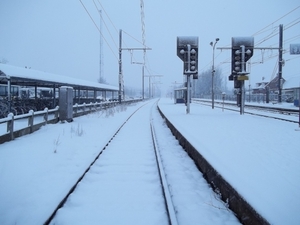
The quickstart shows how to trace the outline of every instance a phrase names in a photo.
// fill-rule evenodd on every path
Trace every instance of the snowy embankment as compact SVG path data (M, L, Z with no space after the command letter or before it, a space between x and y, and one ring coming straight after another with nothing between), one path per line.
M174 104L171 99L161 99L159 103L159 107L172 123L208 161L245 199L260 214L271 224L300 224L300 166L300 131L294 131L299 125L291 123L270 119L248 115L239 115L239 113L215 108L214 110L207 106L202 106L195 104L191 104L191 114L186 114L186 107L182 104Z

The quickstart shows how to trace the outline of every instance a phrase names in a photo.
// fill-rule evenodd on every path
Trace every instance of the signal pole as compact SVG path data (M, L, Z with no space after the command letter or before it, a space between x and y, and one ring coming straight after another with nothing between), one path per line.
M187 95L186 104L187 108L186 109L186 113L189 114L190 112L190 76L193 75L193 79L198 79L198 37L188 36L186 37L177 37L177 55L183 62L184 63L183 68L184 73L187 77L186 88L186 97Z
M187 101L186 105L187 103L186 113L189 114L190 112L190 74L187 74ZM185 45L187 46L187 59L188 67L187 71L190 72L190 63L191 59L190 61L191 49L191 45L189 44Z

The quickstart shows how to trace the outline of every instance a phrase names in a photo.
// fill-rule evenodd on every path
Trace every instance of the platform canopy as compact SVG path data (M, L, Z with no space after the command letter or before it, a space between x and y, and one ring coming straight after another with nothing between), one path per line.
M18 67L0 63L0 84L7 84L7 81L10 80L11 85L28 86L46 87L53 88L57 88L63 86L69 86L75 89L85 90L104 91L118 91L118 87L84 80L74 78L40 71L27 68Z

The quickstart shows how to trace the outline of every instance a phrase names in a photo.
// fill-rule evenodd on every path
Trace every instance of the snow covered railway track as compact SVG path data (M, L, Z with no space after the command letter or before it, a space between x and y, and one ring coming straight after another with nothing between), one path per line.
M286 121L286 122L299 123L299 110L297 109L280 108L274 107L261 106L251 105L245 105L244 113L253 115L258 116L274 119ZM235 103L224 103L224 107L222 102L216 102L215 105L216 108L222 108L225 110L240 112L240 111L239 107L238 109ZM195 103L210 106L211 106L211 102L210 104L208 100L203 101L198 99L192 101Z
M151 134L157 163L159 174L160 180L165 201L168 214L169 222L170 225L178 225L175 209L169 187L170 187L166 178L166 174L164 170L164 167L160 151L159 152L159 148L158 141L156 136L155 127L153 121L152 112L151 115L150 124L151 130Z
M175 214L162 166L155 137L153 124L149 125L149 119L145 118L145 114L149 111L150 104L146 104L132 114L117 131L74 185L67 194L44 224L99 224L99 222L105 224L169 224L176 225L177 223Z
M157 104L152 100L150 104L146 104L135 112L118 130L114 136L106 145L85 173L71 189L68 194L60 203L53 213L45 223L54 225L65 224L128 224L159 225L204 224L211 224L220 225L225 223L240 224L238 220L229 208L211 188L201 174L193 161L178 143L167 126L157 109Z

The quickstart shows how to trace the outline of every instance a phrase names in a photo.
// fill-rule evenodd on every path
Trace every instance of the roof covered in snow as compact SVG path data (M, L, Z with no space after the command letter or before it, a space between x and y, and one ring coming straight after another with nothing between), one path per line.
M284 85L284 89L290 89L299 88L300 86L300 76L295 76L293 77L287 78L285 81Z
M74 78L40 71L26 68L18 67L0 63L0 83L5 84L9 78L11 80L11 84L25 86L53 87L70 86L74 88L79 88L83 90L97 90L118 91L118 88L115 86L108 85Z

